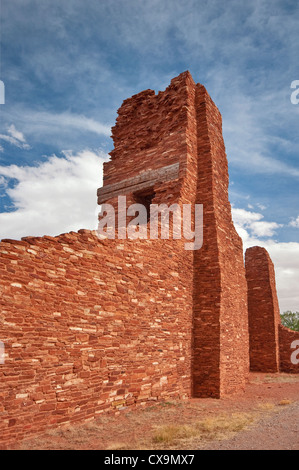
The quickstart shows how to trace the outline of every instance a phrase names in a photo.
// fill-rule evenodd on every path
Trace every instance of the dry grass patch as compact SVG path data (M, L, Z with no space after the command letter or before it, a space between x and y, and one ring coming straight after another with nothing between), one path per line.
M298 383L299 381L299 376L294 374L287 374L279 373L281 374L273 375L267 375L264 380L265 383Z
M91 439L99 435L104 430L103 425L96 422L97 421L93 421L80 426L71 425L53 429L46 432L43 438L39 439L31 439L29 443L25 442L21 445L21 449L26 449L29 444L31 450L35 450L39 449L58 450L62 449L71 450L79 447L83 445Z
M153 443L161 443L170 444L177 440L184 439L188 439L197 436L197 429L194 427L186 425L173 425L169 425L159 426L156 430L153 439Z
M258 405L258 408L263 411L271 411L275 409L275 404L271 403L262 403Z
M298 383L299 381L299 376L295 374L281 373L271 374L267 374L261 373L257 376L251 376L249 380L251 384L264 384L287 383L291 384Z
M254 422L255 418L255 414L240 413L229 415L228 414L207 418L191 425L169 425L159 426L155 431L152 440L154 444L165 444L170 445L183 440L191 440L195 438L201 440L220 440L227 439L236 433L241 431Z
M127 445L129 444L118 442L120 443L114 442L116 443L111 443L111 444L107 446L106 450L111 450L109 451L116 450L129 450L130 448L131 447Z
M284 406L291 405L292 403L292 401L287 399L283 399L285 400L281 400L279 403L280 406Z
M203 421L199 426L199 430L200 429L204 438L210 440L219 440L229 438L233 434L237 433L244 429L254 422L256 417L254 414L244 413L235 413L231 415L224 415L208 418Z

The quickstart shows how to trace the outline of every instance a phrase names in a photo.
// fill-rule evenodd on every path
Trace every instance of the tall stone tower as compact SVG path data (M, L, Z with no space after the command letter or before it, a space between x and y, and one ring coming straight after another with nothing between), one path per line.
M201 250L188 252L178 240L169 240L173 245L173 256L177 257L180 278L191 291L191 301L185 308L191 311L191 395L195 397L217 397L240 390L244 387L249 368L247 293L243 255L242 242L233 225L228 197L228 167L222 133L222 119L219 111L203 86L194 82L189 72L185 72L172 80L170 85L164 92L144 91L124 101L118 112L117 122L113 130L114 149L110 154L112 159L104 165L104 186L98 190L98 204L111 203L117 211L117 196L127 195L127 204L140 202L147 206L151 204L204 204L204 240Z

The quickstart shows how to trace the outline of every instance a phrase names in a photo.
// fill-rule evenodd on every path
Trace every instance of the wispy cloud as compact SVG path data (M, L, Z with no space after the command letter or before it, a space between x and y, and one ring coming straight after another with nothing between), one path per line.
M7 127L7 134L0 134L0 140L7 142L21 149L25 149L26 150L30 149L30 145L28 145L25 138L23 133L17 130L13 124ZM0 151L1 151L5 150L1 146Z
M7 183L6 179L2 176L0 176L0 187L3 187L1 188L2 190L4 186L5 189L7 187Z
M24 132L28 135L36 136L35 138L42 136L57 134L63 132L71 132L75 131L85 133L90 132L102 136L110 136L111 130L111 126L107 125L88 117L71 113L67 111L59 113L52 112L38 111L22 107L18 107L9 111L8 115L10 119L18 120ZM26 145L24 135L16 130L14 125L8 126L8 132L9 136L0 135L0 139L2 139L20 145Z
M24 110L23 113L24 126L30 133L41 134L54 133L58 130L65 129L63 130L71 129L86 132L91 132L99 135L110 136L111 130L111 126L105 125L93 119L88 118L83 115L78 115L67 112L60 113L38 112Z
M275 222L269 222L264 220L264 215L259 213L248 211L244 209L232 208L233 218L238 227L242 232L244 238L244 231L248 232L249 236L254 237L270 238L274 236L279 228L284 226Z
M27 150L32 149L31 153L24 156L24 160L28 163L30 158L34 161L41 159L40 148L45 147L46 149L45 154L49 151L61 152L63 148L75 148L80 151L87 147L90 148L96 148L104 146L111 134L111 126L84 115L72 113L68 111L62 112L50 112L35 110L19 105L10 109L2 120L8 122L15 122L17 125L6 125L7 132L0 134L0 142L15 146L19 149ZM27 144L24 134L27 136L31 146ZM10 150L3 145L3 152Z
M297 71L295 58L299 47L298 28L299 9L297 3L280 0L253 0L245 5L236 0L230 0L230 8L219 0L206 2L169 0L144 2L112 0L108 2L89 1L87 6L79 0L68 2L52 0L51 5L36 8L35 2L17 0L18 8L8 2L4 10L3 32L11 48L15 48L22 65L23 75L30 77L30 81L20 76L12 75L12 83L21 87L24 99L30 98L30 114L28 102L24 115L28 114L32 132L48 136L58 134L61 125L66 130L83 130L107 137L110 132L108 123L123 99L145 88L163 89L172 77L186 69L190 69L196 81L204 83L223 114L225 139L231 166L256 174L284 175L297 180L299 173L294 155L299 146L296 122L299 110L290 103L290 84ZM35 112L37 99L32 99L33 90L54 112ZM20 58L21 41L25 41L27 46ZM14 34L17 27L23 31L22 36ZM63 102L65 108L73 111L61 112ZM6 67L16 74L19 69ZM100 123L95 117L101 113ZM227 30L228 23L234 26ZM32 16L33 21L25 21Z
M293 218L289 224L290 226L295 228L299 228L299 216L295 219Z

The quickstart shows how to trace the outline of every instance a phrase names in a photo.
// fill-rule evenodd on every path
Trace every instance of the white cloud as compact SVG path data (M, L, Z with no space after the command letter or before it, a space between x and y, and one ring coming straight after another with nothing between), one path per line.
M290 223L289 224L290 226L295 228L299 228L299 215L296 219L292 219Z
M278 224L274 222L259 221L257 222L253 222L250 227L252 231L253 235L255 235L259 237L273 237L275 234L277 229L284 226L282 224Z
M83 131L88 131L93 132L100 135L110 136L111 132L111 127L94 120L86 117L83 115L77 115L66 112L59 114L53 114L45 112L36 112L31 114L31 124L36 128L40 128L51 129L51 126L57 127L55 128L62 127L77 129Z
M272 241L264 242L260 242L261 246L264 246L268 251L274 264L276 273L276 280L280 306L282 311L290 310L295 311L299 311L299 292L298 288L299 280L299 243L276 243Z
M25 143L26 143L26 140L22 132L18 131L17 130L13 124L12 125L8 127L8 132L12 137L20 142Z
M22 132L18 131L13 124L9 126L8 125L7 132L9 134L0 134L0 140L7 142L19 148L28 150L30 147L27 143L25 138ZM0 146L0 151L3 152L3 149L4 150L2 146Z
M263 211L267 209L267 206L263 205L264 204L257 203L257 207L261 210Z
M6 187L7 184L5 178L2 176L0 176L0 186L2 186Z
M63 157L51 156L44 162L35 167L21 167L14 165L0 167L0 177L3 184L11 178L17 179L17 184L12 188L6 189L6 193L11 199L15 207L15 211L11 212L0 213L0 239L7 238L20 238L27 235L39 236L48 235L56 235L62 232L75 231L81 228L96 229L96 189L102 185L102 163L107 157L102 151L94 152L86 150L77 154L65 153Z
M263 217L263 215L258 213L251 212L244 209L232 208L233 217L236 223L240 224L238 225L249 227L252 223L256 221L260 221Z
M299 243L278 243L271 240L267 241L258 240L256 244L267 249L274 264L276 275L276 282L279 301L281 312L289 310L294 311L299 311L299 293L298 289L299 279Z
M278 228L282 227L282 225L275 222L269 222L262 220L264 217L262 214L254 212L248 211L244 209L233 208L232 211L234 220L238 227L243 230L248 231L252 236L263 237L273 237L275 234Z

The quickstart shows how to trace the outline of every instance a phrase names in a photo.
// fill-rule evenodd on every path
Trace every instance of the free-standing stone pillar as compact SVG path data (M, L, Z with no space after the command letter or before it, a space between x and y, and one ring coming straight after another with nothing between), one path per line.
M249 368L247 293L242 242L234 227L231 214L231 206L228 199L228 166L222 132L222 121L221 114L203 86L197 84L196 97L197 140L198 175L197 188L197 202L204 205L204 240L202 249L194 254L194 278L193 381L193 396L198 397L219 397L244 388Z
M245 260L248 289L249 332L250 344L250 367L252 371L267 372L279 372L279 333L280 315L276 287L274 266L268 253L265 248L259 247L247 248Z

